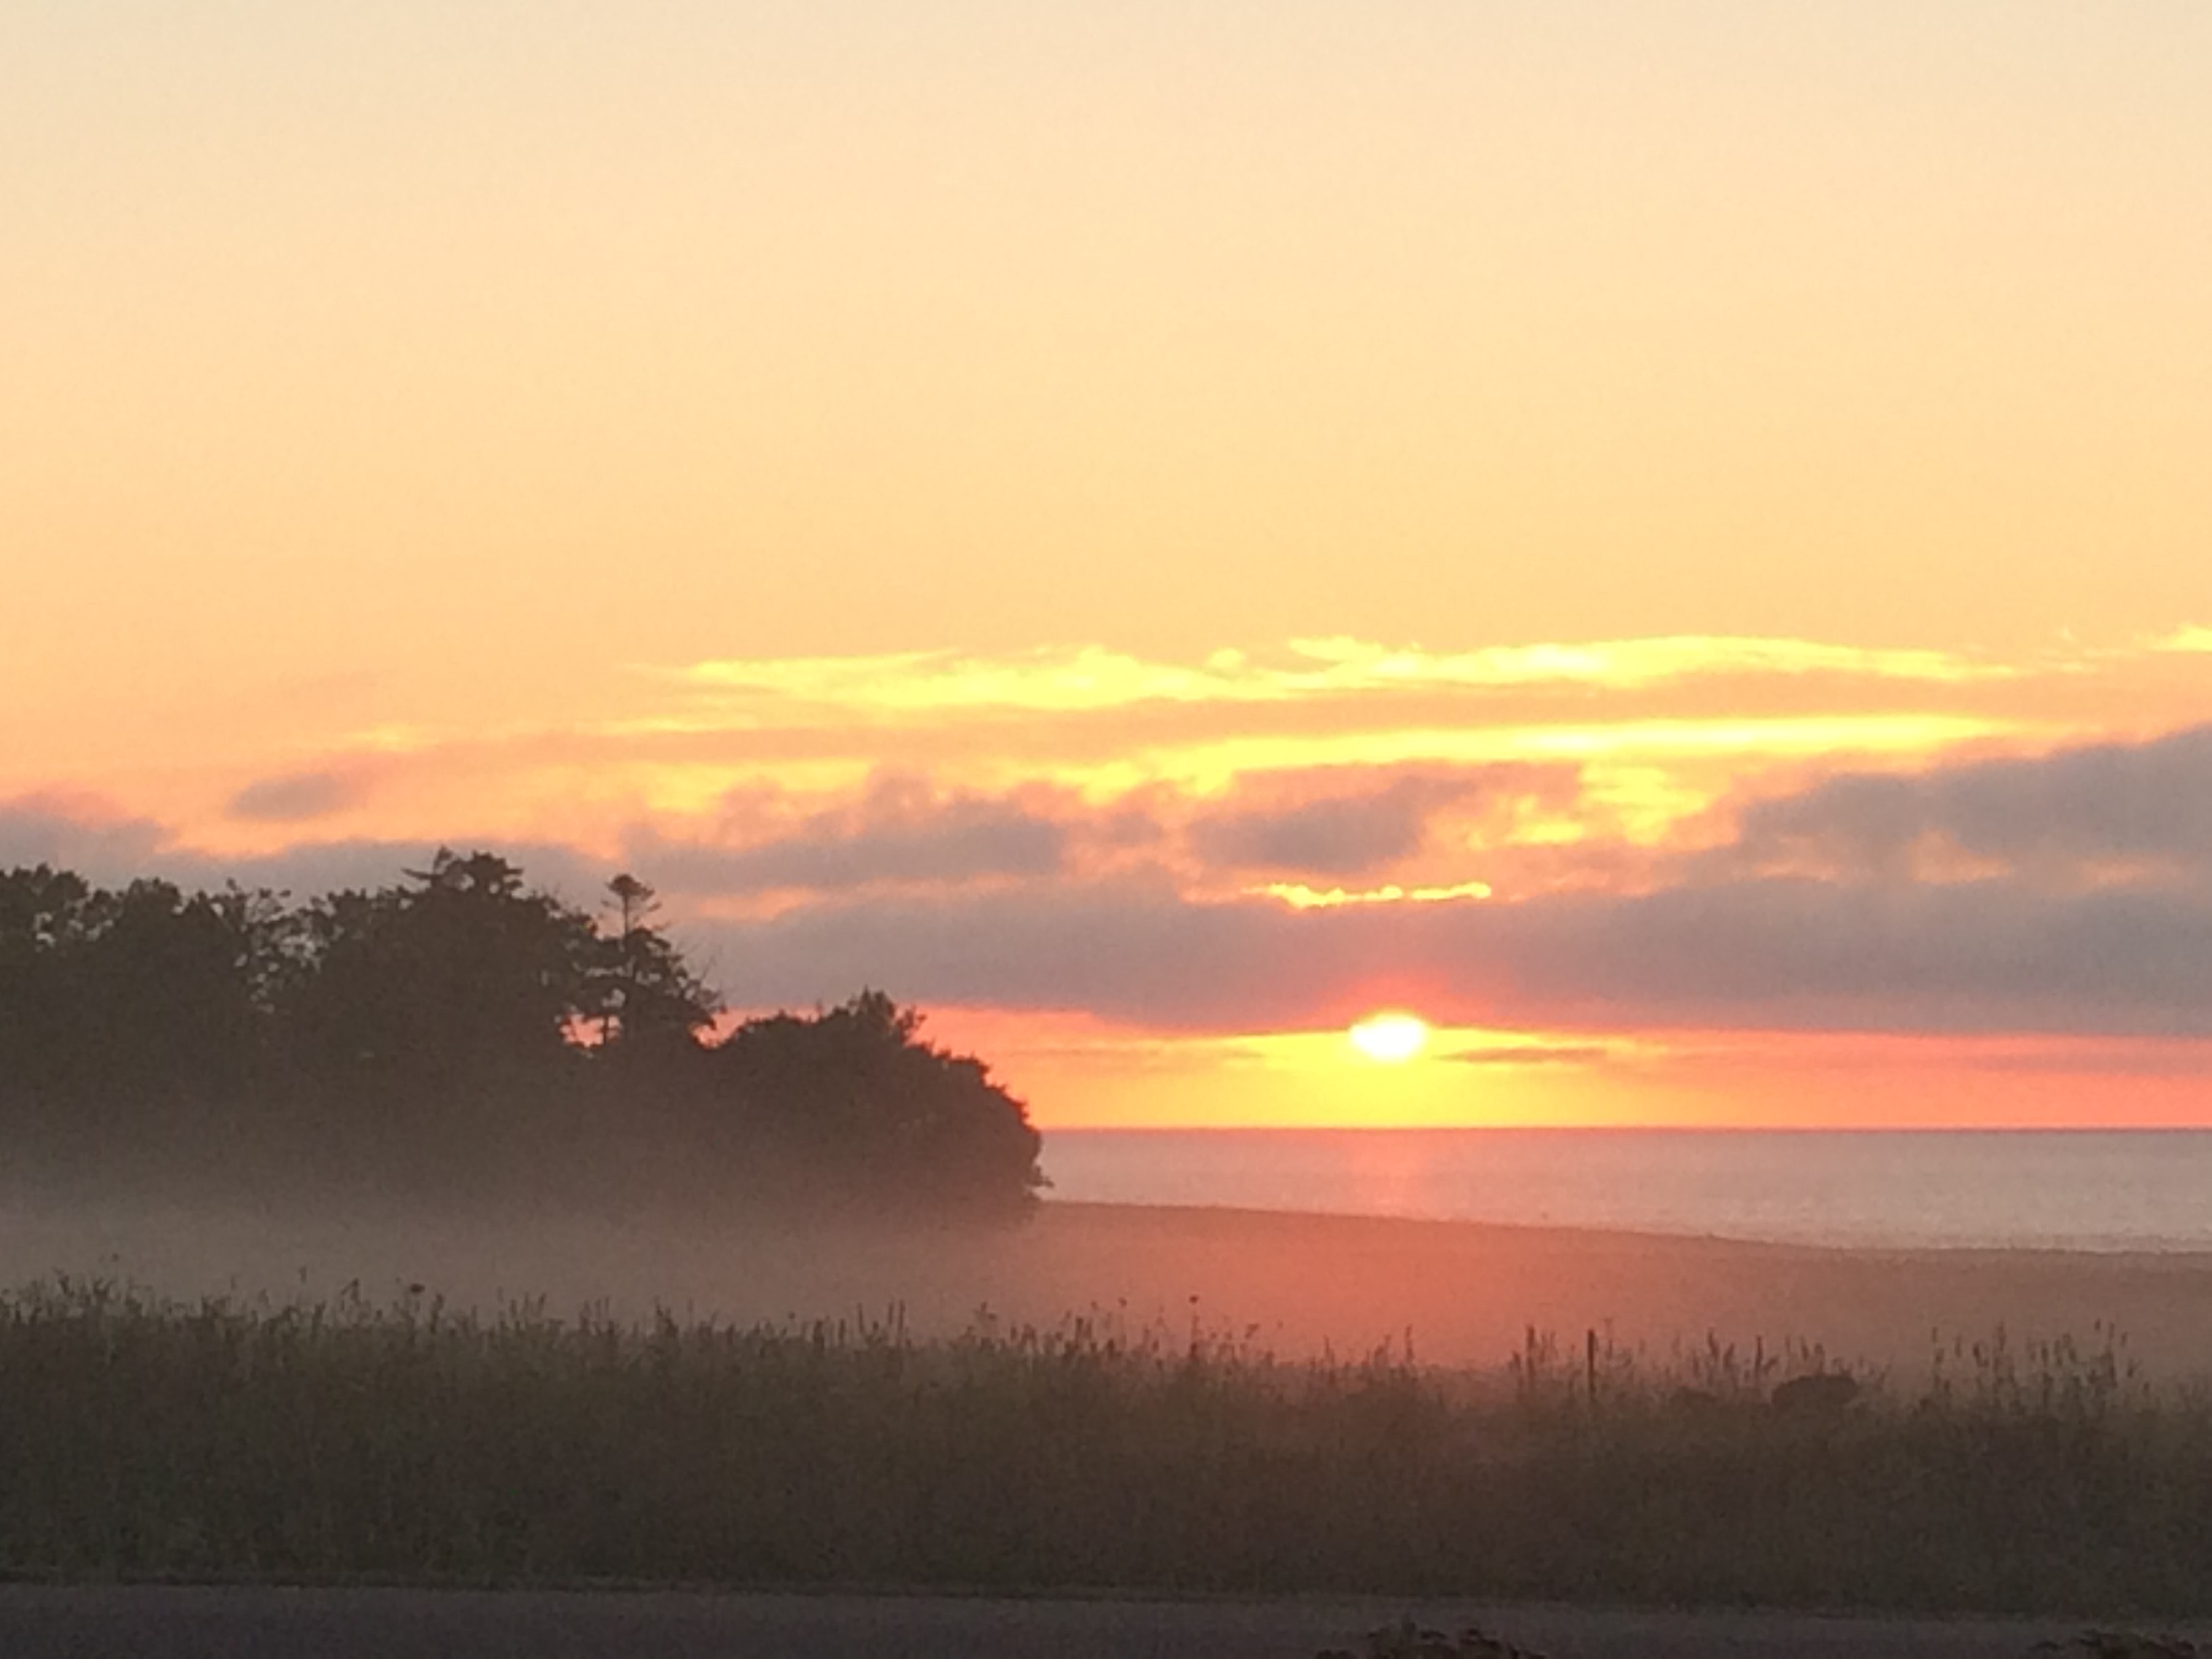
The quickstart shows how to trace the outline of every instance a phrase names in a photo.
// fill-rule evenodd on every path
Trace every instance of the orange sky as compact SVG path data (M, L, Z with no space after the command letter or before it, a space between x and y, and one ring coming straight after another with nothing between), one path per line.
M204 14L119 0L0 16L0 858L294 885L384 880L439 842L504 848L577 901L619 866L651 879L735 1004L803 1004L876 981L995 1060L1045 1121L2212 1122L2212 544L2211 15L2191 3L1321 6L1042 8L1002 0L757 7L247 3ZM1341 1029L1378 1006L1413 1007L1440 1028L1421 1060L1389 1069L1358 1059Z

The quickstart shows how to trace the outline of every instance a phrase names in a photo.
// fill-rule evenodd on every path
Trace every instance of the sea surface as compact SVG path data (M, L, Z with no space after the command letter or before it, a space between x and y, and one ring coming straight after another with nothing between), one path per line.
M1042 1160L1055 1199L1133 1203L1193 1205L1594 1228L1860 1247L2049 1248L2089 1250L2212 1250L2212 1131L1831 1132L1517 1130L1060 1131L1046 1134Z

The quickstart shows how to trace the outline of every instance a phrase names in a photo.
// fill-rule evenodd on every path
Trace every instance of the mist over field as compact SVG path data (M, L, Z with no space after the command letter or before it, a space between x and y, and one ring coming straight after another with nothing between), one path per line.
M0 1187L0 1281L14 1286L58 1274L126 1284L171 1297L309 1304L353 1293L375 1303L434 1299L483 1315L525 1306L562 1320L589 1312L641 1322L660 1311L737 1326L898 1322L918 1340L1085 1322L1128 1336L1231 1343L1290 1360L1388 1351L1425 1365L1498 1369L1537 1331L1573 1343L1591 1329L1656 1364L1714 1341L1779 1354L1794 1347L1917 1386L1942 1343L1984 1341L2002 1328L2014 1342L2119 1335L2126 1358L2166 1379L2212 1374L2212 1256L2020 1251L1858 1251L1602 1231L1269 1212L1043 1201L1023 1221L869 1218L828 1205L717 1208L635 1191L620 1204L452 1195L382 1197L358 1187L161 1193L97 1190L16 1178Z
M478 1312L537 1300L555 1317L599 1309L624 1319L643 1319L660 1309L741 1324L883 1313L903 1302L918 1328L954 1331L985 1301L1005 1301L1021 1279L1021 1240L998 1228L868 1224L848 1215L805 1221L783 1210L711 1216L691 1206L579 1208L506 1197L478 1202L301 1190L283 1196L107 1196L17 1187L0 1200L0 1278L14 1283L53 1273L125 1280L169 1296L319 1301L353 1286L373 1301L404 1298L411 1287Z

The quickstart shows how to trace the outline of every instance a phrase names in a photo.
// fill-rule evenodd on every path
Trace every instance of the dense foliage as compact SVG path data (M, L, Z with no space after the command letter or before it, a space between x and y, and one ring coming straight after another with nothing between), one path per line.
M661 1188L675 1181L702 1193L1018 1211L1038 1186L1036 1133L981 1063L924 1041L917 1014L870 990L828 1012L755 1019L714 1040L718 1000L653 920L652 890L627 875L611 883L610 926L526 884L521 871L495 854L440 853L428 868L377 891L343 890L302 905L269 892L191 893L149 878L110 891L46 866L0 872L0 1144L15 1160L114 1168L184 1159L216 1144L246 1157L483 1186L550 1179L573 1189L626 1172Z
M896 1322L744 1330L707 1323L554 1322L526 1308L486 1321L422 1298L295 1308L161 1304L100 1285L44 1285L0 1300L0 1576L49 1577L181 1576L495 1583L599 1581L1436 1595L1496 1598L2136 1614L2212 1612L2212 1413L2202 1397L2152 1393L2104 1353L2055 1347L2014 1359L1994 1348L1916 1398L1881 1391L1833 1411L1796 1411L1765 1374L1686 1362L1647 1375L1609 1355L1590 1370L1535 1341L1505 1377L1424 1372L1398 1357L1293 1365L1221 1340L1083 1325L912 1341Z

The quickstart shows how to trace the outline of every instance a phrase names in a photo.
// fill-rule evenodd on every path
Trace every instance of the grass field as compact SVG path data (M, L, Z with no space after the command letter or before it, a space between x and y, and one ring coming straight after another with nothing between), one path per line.
M167 1302L103 1281L47 1280L0 1299L0 1573L30 1578L187 1577L553 1583L580 1581L1406 1594L1902 1609L2190 1613L2212 1607L2212 1405L2202 1392L2142 1383L2113 1341L2014 1352L2001 1339L1945 1352L1929 1387L1903 1397L1873 1382L1850 1404L1777 1407L1775 1388L1820 1358L1710 1346L1652 1359L1594 1340L1561 1346L1534 1333L1503 1372L1430 1370L1402 1352L1285 1363L1220 1332L1118 1329L1111 1318L1000 1329L985 1315L958 1340L910 1340L897 1316L747 1330L711 1322L556 1320L526 1304L490 1317L454 1314L427 1294L302 1305Z

